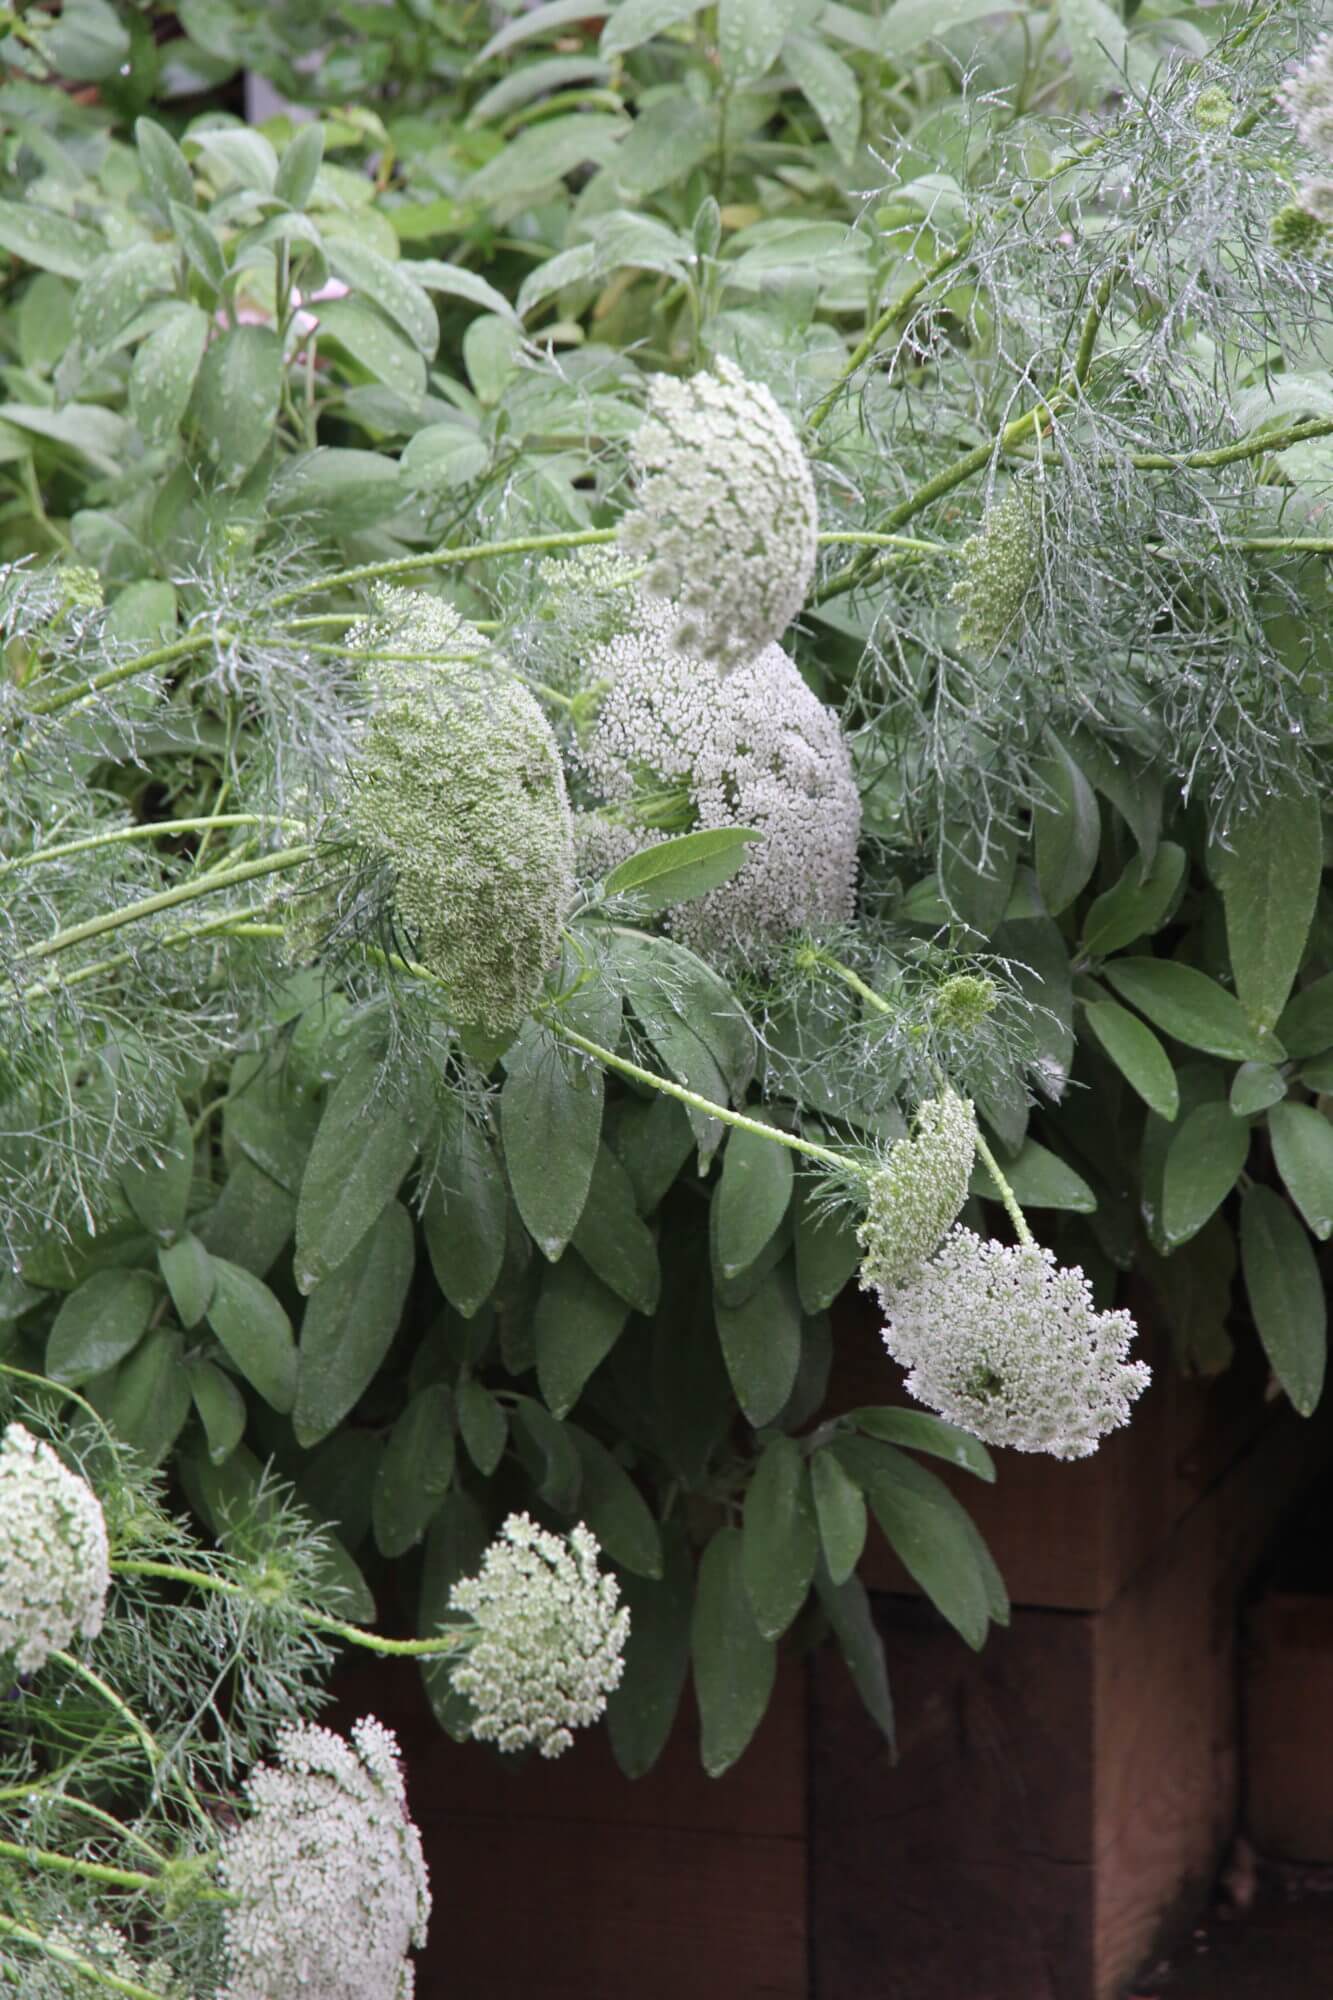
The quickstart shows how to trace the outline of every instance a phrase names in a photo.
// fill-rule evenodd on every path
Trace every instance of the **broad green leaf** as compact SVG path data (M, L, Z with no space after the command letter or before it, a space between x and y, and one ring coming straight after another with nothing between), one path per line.
M1004 1164L1003 1171L1020 1206L1057 1209L1083 1213L1093 1213L1097 1206L1096 1196L1086 1181L1072 1168L1035 1140L1027 1139L1015 1159ZM971 1179L971 1191L991 1200L1000 1200L1000 1194L988 1169L978 1160Z
M1258 1028L1273 1028L1283 1011L1303 959L1318 896L1323 865L1320 796L1313 788L1305 791L1277 790L1232 815L1216 865L1225 909L1228 945L1237 996Z
M612 1146L629 1174L641 1215L653 1213L671 1187L693 1146L692 1132L683 1107L670 1097L653 1092L647 1102L632 1098L621 1101L611 1137Z
M700 1713L702 1762L708 1775L718 1777L744 1752L766 1711L776 1672L776 1648L759 1630L744 1586L741 1530L724 1526L717 1530L704 1551L698 1572L691 1641L694 1684Z
M717 0L717 34L723 74L731 85L753 81L763 75L776 60L799 11L798 0Z
M299 127L284 149L279 162L273 190L279 199L297 210L304 209L312 194L324 155L325 135L323 126L314 120Z
M170 219L172 201L178 202L188 209L193 209L195 199L192 174L180 148L164 127L146 116L135 121L134 131L140 166L148 191L164 218Z
M1103 957L1155 932L1163 924L1178 898L1187 859L1183 848L1165 841L1158 848L1145 874L1139 861L1132 861L1112 889L1097 897L1089 909L1083 925L1082 948L1090 957Z
M103 239L96 231L40 204L0 199L0 249L31 265L74 279L82 280L106 249Z
M612 79L611 65L597 56L584 53L548 57L513 67L478 98L467 114L467 127L474 128L502 119L540 98L575 85L607 85Z
M933 39L984 15L994 15L998 9L987 0L898 0L878 25L876 40L881 53L895 58L910 54Z
M1271 1063L1245 1062L1238 1067L1232 1082L1229 1100L1232 1112L1238 1118L1253 1116L1280 1102L1286 1096L1287 1082L1281 1069Z
M263 1277L293 1234L297 1203L283 1188L245 1157L234 1164L217 1204L199 1224L196 1231L207 1252L239 1264Z
M1326 1367L1326 1303L1319 1269L1306 1232L1285 1201L1271 1189L1256 1184L1247 1190L1242 1202L1240 1231L1242 1267L1254 1320L1272 1369L1299 1414L1309 1416L1320 1400Z
M570 1250L544 1276L535 1314L535 1329L538 1381L548 1406L556 1417L564 1417L575 1405L587 1381L613 1347L629 1318L626 1303L597 1279L575 1251Z
M151 1277L144 1271L114 1269L94 1272L64 1299L47 1338L44 1372L54 1380L75 1386L115 1366L137 1346L146 1331L157 1293Z
M239 1371L274 1409L285 1415L292 1410L297 1388L298 1358L290 1321L278 1299L264 1282L242 1267L215 1256L215 1290L207 1312L208 1324Z
M196 144L202 156L202 164L210 179L222 190L240 187L265 195L274 191L278 173L278 157L270 141L256 128L229 126L196 128L187 136L187 144Z
M894 1717L883 1644L875 1625L869 1598L858 1577L850 1575L838 1585L823 1564L816 1571L815 1586L854 1683L867 1710L885 1738L891 1752L895 1747Z
M489 1136L469 1117L455 1119L422 1213L422 1229L435 1278L445 1298L465 1318L471 1318L492 1294L502 1268L508 1221L508 1197L501 1165Z
M766 1638L775 1639L784 1633L804 1604L814 1572L820 1544L805 1456L790 1437L776 1436L764 1447L745 1495L742 1535L742 1573L758 1628Z
M652 1232L639 1216L632 1180L616 1154L604 1142L599 1148L587 1201L572 1240L573 1246L603 1284L637 1312L649 1316L656 1310L661 1284L657 1247Z
M1252 1026L1238 1000L1216 982L1194 968L1165 959L1136 957L1112 959L1103 968L1103 976L1120 996L1142 1012L1160 1031L1189 1046L1226 1058L1263 1061L1279 1059L1285 1052L1273 1036Z
M120 458L131 430L125 419L98 405L71 402L56 410L11 402L0 405L0 436L5 426L32 433L82 457L100 473L108 477L117 477L121 471Z
M358 367L399 395L411 399L422 395L426 387L426 366L416 346L360 295L320 303L318 337L321 347L333 341Z
M1188 1113L1173 1136L1164 1163L1162 1197L1162 1233L1168 1250L1194 1236L1234 1188L1249 1150L1250 1128L1233 1114L1228 1103L1204 1103Z
M1144 870L1150 868L1158 848L1163 823L1165 786L1162 772L1130 750L1089 730L1074 728L1069 741L1082 769L1097 790L1116 808L1134 836Z
M618 0L602 32L599 46L601 55L606 58L622 55L650 40L659 33L688 21L703 8L707 0Z
M1269 1110L1268 1125L1275 1162L1286 1188L1313 1235L1321 1242L1333 1235L1333 1126L1315 1107L1293 1103L1277 1103Z
M1085 1001L1083 1015L1087 1026L1108 1057L1147 1106L1165 1120L1174 1121L1179 1107L1179 1090L1171 1061L1157 1036L1139 1018L1113 1001Z
M163 446L174 440L187 411L209 334L209 318L199 307L183 303L168 321L139 346L131 369L129 391L129 409L137 429L149 446Z
M411 1220L401 1202L391 1200L345 1261L308 1295L300 1330L298 1379L292 1421L297 1443L308 1448L329 1434L357 1404L389 1351L400 1320L414 1265L414 1238Z
M330 244L328 253L331 270L387 316L426 360L434 358L439 342L439 323L436 308L408 262L392 262L359 243L342 238Z
M187 1233L171 1245L160 1247L157 1254L159 1269L168 1289L178 1318L183 1328L190 1330L204 1318L215 1287L215 1274L209 1253L197 1236Z
M1216 1214L1196 1236L1166 1257L1150 1244L1140 1251L1138 1263L1164 1304L1176 1364L1184 1371L1208 1377L1229 1367L1234 1347L1227 1324L1232 1308L1232 1283L1237 1266L1236 1234L1224 1218Z
M436 1382L423 1388L413 1397L393 1427L376 1475L372 1506L372 1522L376 1543L382 1554L391 1557L402 1555L420 1541L452 1481L455 1457L451 1393L445 1385Z
M88 1386L88 1396L110 1427L139 1453L147 1465L155 1466L166 1456L188 1418L191 1402L190 1382L184 1363L184 1337L174 1328L160 1326L149 1331L132 1353L123 1359L111 1374Z
M245 324L227 329L206 351L194 386L193 409L205 450L225 484L237 484L252 469L272 439L279 406L283 366L280 340L271 329Z
M167 244L140 241L99 259L82 283L74 301L74 332L86 349L105 347L139 318L146 306L173 293L176 287L176 260Z
M1325 1095L1333 1094L1333 1053L1327 1052L1318 1057L1303 1063L1298 1072L1301 1082L1314 1092Z
M307 1160L299 1195L296 1220L296 1281L306 1295L345 1262L396 1193L418 1150L405 1110L386 1093L378 1056L367 1052L353 1061L330 1095Z
M753 1264L778 1229L790 1204L794 1180L793 1155L786 1147L742 1129L732 1129L728 1134L718 1186L714 1194L715 1247L723 1274L730 1278Z
M613 1752L621 1771L629 1778L643 1777L653 1767L666 1743L676 1714L689 1665L691 1623L694 1599L694 1574L687 1537L675 1526L663 1533L662 1578L655 1580L628 1573L620 1579L621 1594L630 1611L630 1629L621 1682L607 1700L607 1724Z
M1333 972L1303 988L1290 999L1278 1022L1278 1033L1283 1049L1294 1058L1300 1059L1319 1055L1333 1048Z
M797 1287L802 1307L808 1314L828 1309L844 1289L860 1263L862 1253L852 1215L845 1207L826 1207L813 1195L814 1175L802 1171L796 1180L795 1247Z
M605 1086L601 1069L591 1062L581 1066L566 1055L548 1032L529 1022L506 1057L508 1073L500 1094L500 1120L510 1184L519 1213L544 1255L553 1261L561 1256L583 1213L598 1153Z
M1059 0L1060 17L1070 50L1075 75L1083 91L1090 97L1099 97L1123 85L1131 51L1123 19L1118 9L1107 0Z
M510 21L488 40L476 57L473 67L480 67L499 55L527 41L543 38L561 31L583 30L590 18L580 10L581 0L547 0L547 4L541 5Z
M614 956L629 998L661 1060L678 1080L698 1089L691 1079L692 1051L701 1045L710 1068L722 1075L722 1093L741 1103L755 1071L757 1047L753 1028L729 987L702 959L675 941L626 930L615 933ZM718 1097L717 1088L702 1093Z
M444 1498L430 1526L425 1545L416 1628L422 1637L433 1637L441 1628L467 1622L467 1614L450 1609L450 1594L455 1583L478 1572L491 1534L487 1520L475 1498L455 1485ZM436 1721L455 1741L468 1741L474 1709L468 1698L454 1689L451 1676L453 1663L447 1655L443 1660L422 1661L422 1677Z
M582 111L545 120L515 137L465 185L469 200L511 213L582 164L605 165L630 128L629 119L603 113Z
M1068 907L1084 888L1095 866L1100 843L1100 813L1094 790L1066 748L1057 742L1051 755L1041 760L1037 769L1038 789L1032 812L1033 836L1038 884L1047 910L1055 917Z
M185 1363L191 1397L204 1429L209 1457L213 1464L221 1465L238 1446L246 1429L247 1413L244 1397L231 1376L211 1362L200 1358L194 1358Z
M508 1421L503 1407L482 1383L466 1375L457 1386L456 1398L459 1427L467 1453L478 1470L487 1479L493 1474L503 1455L508 1439Z
M971 1647L978 1650L984 1642L991 1616L989 1589L977 1559L964 1510L938 1479L913 1464L892 1446L864 1437L843 1437L832 1446L845 1471L862 1487L881 1530L914 1580Z
M824 1560L834 1586L840 1586L855 1570L863 1552L867 1525L865 1501L860 1488L849 1476L833 1453L826 1447L813 1452L810 1462L812 1494Z
M578 1501L578 1515L590 1527L608 1556L620 1567L649 1579L661 1578L663 1570L663 1550L658 1524L638 1487L611 1452L577 1426L571 1425L568 1431L582 1464L582 1478Z
M101 82L115 77L126 68L131 48L130 36L116 9L105 0L64 0L59 16L47 27L43 50L57 77L73 82Z
M853 161L860 133L861 111L861 87L856 73L828 44L820 33L803 30L790 34L783 50L787 68L820 118L835 152L845 165Z
M544 1405L527 1396L515 1396L512 1413L516 1420L512 1435L515 1446L542 1498L560 1514L569 1515L575 1513L582 1481L582 1462L568 1426L551 1415Z
M175 235L193 272L212 293L220 293L226 283L228 267L221 243L210 222L179 201L170 202L171 221Z
M947 1461L988 1483L994 1483L996 1475L994 1462L987 1448L969 1433L942 1419L923 1411L887 1405L860 1407L847 1413L846 1421L865 1434L908 1449L924 1452Z
M715 1321L727 1369L738 1402L748 1422L757 1428L771 1422L786 1403L795 1381L801 1353L801 1315L793 1281L784 1264L768 1274L744 1303L731 1309L714 1300Z
M728 881L747 862L750 847L762 837L757 831L745 827L702 829L639 851L613 869L603 882L603 893L608 897L633 893L638 908L648 914L700 896Z
M139 1222L159 1243L170 1242L184 1226L193 1176L194 1146L190 1121L179 1101L174 1099L171 1126L162 1138L144 1145L121 1172L121 1189Z
M511 302L484 278L467 268L435 259L412 259L409 266L414 281L429 291L438 291L464 300L488 312L517 321L517 315Z

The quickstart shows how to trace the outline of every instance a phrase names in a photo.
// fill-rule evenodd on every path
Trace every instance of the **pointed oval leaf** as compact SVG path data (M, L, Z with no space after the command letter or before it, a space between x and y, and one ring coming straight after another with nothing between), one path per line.
M1276 1164L1284 1184L1314 1237L1326 1242L1333 1233L1333 1125L1313 1106L1278 1102L1269 1110L1268 1125Z
M582 1463L582 1476L577 1511L596 1536L607 1555L621 1567L643 1577L656 1579L662 1575L663 1553L658 1523L637 1485L609 1450L577 1426L570 1425L567 1430Z
M715 1249L723 1276L732 1277L752 1265L779 1228L790 1204L794 1181L793 1153L777 1142L742 1129L733 1129L728 1134L718 1186L714 1196Z
M701 829L640 851L615 867L601 885L605 897L633 894L638 908L647 914L699 897L729 880L744 866L751 846L762 838L757 830L738 827Z
M1320 797L1313 789L1279 789L1259 798L1233 815L1217 868L1225 911L1228 945L1237 994L1245 1010L1260 1029L1272 1029L1282 1014L1303 959L1322 878L1323 850Z
M445 1385L435 1382L418 1391L395 1423L376 1474L372 1504L372 1522L376 1543L382 1554L393 1558L403 1554L421 1539L452 1482L455 1458L451 1393Z
M762 1452L746 1493L742 1532L742 1571L758 1627L766 1638L776 1639L784 1633L804 1604L814 1572L820 1544L805 1456L791 1437L772 1437Z
M1307 1234L1287 1204L1271 1189L1257 1184L1246 1191L1241 1210L1241 1263L1255 1323L1272 1369L1299 1414L1311 1415L1322 1393L1327 1358L1326 1303L1318 1266Z
M535 1330L538 1383L553 1416L563 1417L574 1407L587 1381L613 1347L628 1319L628 1306L596 1278L576 1252L570 1250L544 1275L535 1315Z
M660 1581L629 1573L621 1578L621 1594L630 1611L630 1630L621 1682L608 1698L607 1725L616 1762L628 1778L642 1777L654 1766L665 1745L676 1715L689 1664L691 1623L694 1599L694 1572L686 1536L679 1528L663 1534L663 1560Z
M152 1278L144 1271L112 1269L93 1273L66 1297L50 1330L46 1346L45 1373L54 1380L75 1386L115 1366L138 1345L148 1326L156 1298Z
M1168 1250L1195 1236L1235 1186L1249 1150L1250 1127L1234 1115L1227 1102L1200 1104L1182 1121L1168 1148L1163 1172L1162 1231Z
M1150 1028L1141 1020L1114 1001L1090 1001L1084 1003L1084 1021L1108 1057L1149 1109L1168 1121L1175 1121L1179 1107L1179 1092L1174 1069L1164 1047Z
M724 1526L714 1533L699 1564L691 1638L693 1676L700 1714L702 1761L709 1776L720 1776L743 1753L765 1713L776 1673L776 1647L758 1629L744 1584L741 1530Z
M308 1448L329 1434L356 1405L389 1351L400 1320L414 1265L414 1236L411 1219L401 1203L392 1200L339 1269L315 1288L307 1300L300 1331L298 1380L292 1421L297 1443Z
M1266 1061L1281 1059L1285 1051L1272 1035L1253 1026L1236 998L1208 976L1194 968L1166 959L1135 957L1110 960L1102 974L1120 996L1145 1015L1161 1031L1186 1045L1225 1058Z
M729 1308L714 1300L714 1313L725 1362L738 1401L748 1421L757 1428L772 1421L786 1403L795 1381L801 1355L801 1314L792 1278L784 1265L769 1273L741 1305Z
M863 1493L830 1450L823 1448L813 1453L810 1463L812 1494L824 1560L832 1583L839 1587L854 1572L863 1552L867 1526L867 1515Z
M296 1396L298 1360L291 1324L282 1305L265 1283L240 1266L214 1257L215 1290L207 1312L208 1323L238 1370L273 1408L283 1414L290 1413Z
M296 1275L299 1288L307 1294L348 1258L395 1195L418 1150L404 1110L386 1097L377 1056L367 1053L354 1061L330 1095L306 1163L298 1200L296 1223Z
M465 1318L472 1318L494 1291L503 1263L510 1205L502 1168L491 1139L469 1118L458 1118L422 1211L422 1228L431 1265L443 1296Z

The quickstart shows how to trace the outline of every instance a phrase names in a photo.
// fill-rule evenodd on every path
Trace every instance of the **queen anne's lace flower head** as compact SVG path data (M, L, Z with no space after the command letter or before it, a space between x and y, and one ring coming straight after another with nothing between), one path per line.
M1127 1311L1098 1312L1082 1269L1058 1267L1052 1251L1033 1244L1004 1245L957 1226L937 1254L904 1287L888 1297L885 1342L890 1354L909 1371L906 1386L911 1394L950 1421L987 1442L1071 1459L1092 1454L1105 1434L1128 1421L1130 1407L1151 1380L1147 1365L1126 1359L1137 1329Z
M1303 145L1333 162L1333 34L1326 34L1318 40L1306 61L1279 87L1279 98Z
M1040 530L1035 498L1027 486L1016 482L986 512L979 530L962 544L960 555L961 570L950 594L950 602L960 608L959 634L965 646L989 653L1013 636L1040 565Z
M0 1663L27 1674L40 1668L52 1651L64 1648L77 1633L92 1639L100 1632L110 1579L108 1539L101 1505L89 1485L63 1463L54 1450L18 1423L10 1423L0 1444Z
M509 1752L536 1744L544 1757L555 1757L571 1745L571 1730L594 1723L605 1710L607 1696L620 1682L629 1627L629 1608L620 1605L616 1578L598 1571L599 1544L582 1523L563 1538L538 1528L526 1514L511 1515L483 1558L480 1573L453 1586L450 1608L471 1614L477 1637L452 1675L452 1684L474 1704L471 1734Z
M236 1899L224 1917L228 1978L220 2000L410 2000L415 1978L406 1953L424 1943L431 1901L419 1835L407 1812L396 1738L372 1717L354 1725L351 1743L327 1729L303 1722L279 1732L277 1764L255 1768L245 1786L250 1812L223 1840L221 1873L225 1889Z
M351 644L379 654L374 676L378 702L349 778L346 820L363 852L391 869L395 912L419 958L442 982L457 1020L499 1033L521 1025L560 946L562 920L573 892L573 835L561 760L552 732L535 701L486 641L440 600L401 591L385 591L377 618L351 634Z
M627 554L646 561L648 593L674 602L678 646L730 669L778 638L804 604L816 563L818 516L812 473L796 432L766 387L749 382L728 360L718 360L715 372L701 372L686 381L660 374L651 383L648 415L635 436L636 508L621 522L620 543Z
M861 806L847 744L834 711L820 703L783 649L773 644L721 681L703 661L674 647L672 608L655 600L643 602L635 629L590 655L589 677L609 682L594 730L579 752L581 765L598 796L632 816L635 798L677 788L688 803L688 823L700 828L752 827L761 835L738 873L715 891L676 908L670 928L685 942L721 957L736 953L761 961L790 931L845 922L853 912Z
M883 1303L900 1286L908 1281L937 1247L965 1204L975 1155L976 1128L973 1105L950 1089L940 1096L923 1102L917 1110L914 1136L897 1141L884 1164L870 1176L868 1211L857 1233L865 1253L861 1268L861 1285L878 1293Z

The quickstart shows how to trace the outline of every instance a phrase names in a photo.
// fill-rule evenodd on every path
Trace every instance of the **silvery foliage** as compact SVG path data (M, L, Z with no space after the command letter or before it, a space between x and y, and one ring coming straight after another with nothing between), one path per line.
M914 1276L956 1220L966 1200L975 1156L976 1126L972 1102L949 1089L918 1106L913 1135L895 1142L886 1161L869 1174L867 1213L857 1232L864 1254L861 1266L861 1286L876 1291L882 1302Z
M88 1483L65 1465L52 1448L18 1422L9 1425L0 1444L0 1658L25 1675L39 1670L52 1652L65 1649L76 1635L93 1639L102 1629L110 1577L107 1533L101 1505Z
M719 358L713 372L702 371L685 381L661 374L651 379L648 416L635 435L631 454L637 479L636 504L620 523L620 543L626 554L646 562L647 592L672 603L676 646L729 670L777 640L804 604L817 560L818 510L811 471L799 438L767 387L748 381L731 362Z
M1058 1267L1053 1252L1033 1243L1010 1245L984 1240L962 1226L955 1227L935 1256L884 1301L888 1322L883 1336L889 1352L907 1371L907 1391L948 1420L991 1444L1068 1459L1090 1456L1106 1433L1128 1422L1131 1405L1150 1383L1150 1369L1127 1358L1137 1330L1128 1311L1097 1312L1083 1269Z
M850 756L836 713L819 702L788 655L774 643L721 680L706 660L678 649L676 613L660 600L641 600L633 627L588 656L588 678L609 683L591 733L575 754L592 793L612 808L611 823L634 825L636 798L679 792L689 823L700 828L752 827L762 836L738 873L725 885L674 911L670 926L687 944L720 956L739 955L761 962L791 930L827 928L852 916L861 807ZM619 858L622 848L650 844L651 832L629 843L620 834L591 838L584 832L584 857Z
M327 1729L303 1722L280 1732L275 1764L257 1767L245 1784L247 1815L222 1839L221 1880L235 1901L224 1917L227 1974L222 2000L274 2000L274 1996L302 1994L309 2000L410 2000L415 1978L407 1953L425 1942L430 1896L419 1834L408 1814L396 1738L373 1717L356 1723L349 1742Z
M349 634L349 645L373 653L377 705L349 769L342 810L359 852L387 872L394 916L412 953L440 980L455 1018L499 1033L521 1025L560 946L561 926L574 890L572 825L559 750L538 704L497 653L443 601L422 593L384 590L373 618Z
M471 1735L512 1752L535 1744L546 1759L557 1756L571 1746L573 1730L593 1723L604 1713L607 1695L620 1683L629 1628L629 1608L620 1605L617 1579L598 1570L599 1543L583 1523L563 1538L541 1529L525 1514L510 1515L484 1556L479 1574L453 1585L450 1609L470 1614L476 1631L466 1655L451 1675L454 1688L472 1702Z

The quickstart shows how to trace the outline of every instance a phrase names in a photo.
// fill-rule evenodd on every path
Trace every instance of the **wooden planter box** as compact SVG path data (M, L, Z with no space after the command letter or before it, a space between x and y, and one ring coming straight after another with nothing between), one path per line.
M1264 1856L1285 1861L1333 1864L1333 1595L1274 1589L1253 1607L1247 1620L1244 1665L1244 1802L1246 1831Z
M1211 1384L1184 1383L1165 1368L1127 1431L1079 1466L1002 1453L997 1487L957 1482L1004 1570L1016 1606L1012 1624L975 1656L918 1596L882 1546L869 1570L898 1712L900 1761L893 1767L833 1651L784 1665L770 1714L740 1765L716 1782L699 1771L693 1714L685 1712L656 1771L634 1785L620 1777L600 1731L555 1763L506 1767L487 1750L453 1745L435 1729L414 1674L358 1666L340 1686L340 1720L371 1708L399 1729L408 1757L410 1794L439 1886L432 1942L417 1978L420 2000L481 1992L500 2000L916 2000L1112 2000L1174 1919L1206 1890L1237 1819L1238 1596L1279 1516L1330 1449L1329 1419L1304 1424L1240 1371ZM829 1408L886 1400L885 1362L856 1317L840 1330L840 1364Z

